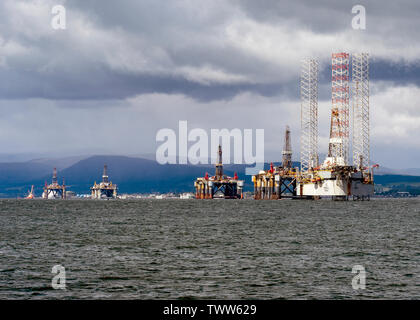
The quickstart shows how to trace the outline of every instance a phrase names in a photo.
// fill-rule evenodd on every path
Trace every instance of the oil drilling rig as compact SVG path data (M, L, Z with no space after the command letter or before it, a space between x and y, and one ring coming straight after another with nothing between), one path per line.
M219 144L218 151L218 158L217 162L215 166L215 175L210 178L207 172L204 177L197 178L194 184L196 191L196 199L211 199L215 198L234 199L243 199L243 192L244 180L239 180L235 171L234 178L224 175L223 169L222 156L222 149Z
M282 153L282 164L275 168L272 162L270 165L270 169L266 171L262 170L258 174L253 176L252 180L254 184L254 199L274 199L291 198L296 197L297 169L292 168L292 154L290 130L289 126L286 126L284 141L284 147Z
M286 197L305 199L317 199L323 197L329 197L336 200L348 200L351 195L354 200L369 200L374 191L373 169L379 165L370 166L369 135L369 57L367 53L350 54L343 52L332 54L332 103L328 154L324 162L320 164L318 154L318 62L314 59L305 59L302 64L300 84L301 98L301 137L300 168L292 168L291 161L290 130L286 127L285 140L285 146L283 152L282 166L275 168L271 163L269 171L260 171L258 175L253 176L255 199L280 199ZM353 133L352 140L353 164L349 164L350 100L350 57L352 62L352 105L353 117L352 121Z
M58 182L57 177L57 171L54 167L53 172L52 183L48 186L46 181L45 183L44 190L42 196L43 199L65 199L66 197L66 187L64 181L64 177L63 179L63 183L61 186Z
M321 165L318 161L318 89L317 85L318 77L318 64L316 60L312 59L305 60L302 65L301 84L301 171L298 176L297 195L302 197L307 196L315 198L324 197L330 197L337 200L346 200L351 196L356 200L368 200L374 192L373 175L373 168L379 165L369 166L369 57L367 53L352 54L352 80L353 124L353 165L349 163L350 110L349 106L350 96L350 88L349 84L350 78L350 54L343 52L332 54L332 103L328 155Z
M35 198L34 191L34 184L33 186L32 184L31 189L32 190L28 191L28 195L24 198L27 199L33 199Z
M102 182L98 184L97 184L95 180L93 188L92 186L91 189L91 195L92 199L109 199L116 198L117 196L117 185L113 184L109 179L107 171L107 165L105 164L103 169Z

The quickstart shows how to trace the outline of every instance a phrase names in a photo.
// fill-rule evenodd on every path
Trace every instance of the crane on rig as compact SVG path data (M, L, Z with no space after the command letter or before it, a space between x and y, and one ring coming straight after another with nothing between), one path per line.
M34 184L33 186L32 184L31 189L32 190L28 191L28 195L24 198L27 199L34 199L35 195L34 197Z

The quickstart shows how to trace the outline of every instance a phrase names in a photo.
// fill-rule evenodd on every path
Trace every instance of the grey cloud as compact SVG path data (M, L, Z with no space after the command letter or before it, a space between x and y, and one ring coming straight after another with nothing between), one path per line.
M319 96L322 107L323 137L328 135L328 117L331 88L330 54L334 50L369 51L371 55L372 96L378 94L378 104L384 104L392 98L398 100L398 91L389 90L395 86L414 85L420 87L418 32L420 28L418 16L420 4L414 1L388 2L376 1L221 1L97 1L67 0L23 1L5 0L0 2L0 88L3 134L2 146L7 150L17 152L42 150L46 152L53 147L60 151L94 149L100 140L102 150L131 153L154 152L154 135L159 128L176 125L178 120L188 119L192 125L211 128L236 127L266 128L268 152L279 154L283 126L289 124L293 127L294 150L298 150L299 71L301 58L311 54L321 61ZM50 7L59 1L67 7L67 31L55 31L50 28ZM351 6L362 3L367 8L367 31L351 31ZM397 129L410 123L409 133L418 132L414 124L405 118L391 123ZM111 126L116 135L102 143L100 132ZM49 139L45 129L50 124L64 136ZM405 90L407 106L416 103L417 95ZM375 154L386 154L386 145L376 141ZM380 134L388 140L392 139L384 129ZM386 128L388 121L384 116L381 126ZM392 108L390 103L384 110Z
M242 8L252 18L262 22L266 22L275 24L283 22L285 20L296 25L297 28L309 28L314 31L325 33L333 33L350 27L353 16L352 11L353 6L358 5L364 6L366 10L368 30L373 30L376 32L382 30L387 32L392 25L395 32L401 32L409 30L413 36L416 31L412 29L414 23L418 27L418 13L420 9L420 3L412 0L393 1L371 0L359 0L341 1L319 0L315 1L307 0L280 1L276 0L263 0L259 1L247 0L234 0L235 3Z
M161 3L157 1L66 1L68 28L65 32L53 32L42 29L37 37L36 26L30 31L23 32L7 13L13 2L8 1L8 6L0 5L1 27L0 36L4 44L16 42L23 48L23 52L8 55L2 59L7 67L0 67L0 78L5 85L0 86L0 93L4 97L13 99L35 97L54 99L121 99L139 94L155 92L168 93L182 93L200 100L229 99L242 92L249 91L269 96L287 93L298 98L297 80L299 76L299 65L295 62L283 65L277 65L235 46L227 40L224 28L235 15L240 15L265 24L279 25L290 20L296 30L310 28L314 32L332 34L337 30L349 28L352 2L306 1L227 1L193 2L185 1ZM368 29L378 29L383 19L399 25L406 20L410 26L417 5L409 2L405 5L385 4L380 1L363 1L367 8L369 21L377 21ZM385 60L372 65L372 79L400 81L418 83L418 78L412 66L405 68L398 66L387 67L392 63ZM222 82L209 80L207 84L196 80L202 72L206 78L206 70L199 69L206 66L226 73L227 80ZM329 54L320 56L324 67L320 76L321 84L329 82L330 74L328 62ZM83 35L83 26L76 26L81 21L101 33L89 36ZM141 56L145 59L144 67L135 66ZM198 75L189 76L189 67ZM127 65L117 65L127 58ZM46 18L50 18L49 12L43 12ZM127 45L127 49L118 47L122 44ZM248 81L233 80L242 77ZM282 61L285 57L279 56L277 60ZM305 52L296 52L297 57Z

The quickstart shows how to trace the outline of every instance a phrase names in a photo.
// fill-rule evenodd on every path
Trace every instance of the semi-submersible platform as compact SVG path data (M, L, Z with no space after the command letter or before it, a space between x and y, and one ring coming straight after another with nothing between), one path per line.
M206 171L205 177L200 177L195 180L194 185L196 192L195 199L212 199L216 198L233 199L243 199L243 192L244 180L239 180L235 171L233 178L228 176L224 174L223 170L222 155L222 149L219 144L218 151L218 159L215 168L215 175L210 177Z
M109 181L109 178L107 170L107 166L105 163L103 170L102 181L98 185L95 180L93 187L91 187L91 198L94 199L113 199L117 198L117 189L118 191L117 185L112 183L112 181Z
M107 165L105 164L103 169L102 182L97 184L95 180L93 187L91 187L91 199L113 199L117 198L118 189L117 185L112 183L109 179L107 169ZM63 183L61 186L58 182L57 175L57 170L55 167L53 170L52 183L50 184L45 183L45 184L42 196L43 199L66 199L67 197L66 186L63 177ZM27 199L33 199L34 197L33 185L32 188Z
M291 160L290 130L286 128L282 165L275 168L272 163L269 170L260 172L252 178L254 185L254 199L280 199L285 197L307 199L317 199L323 197L330 197L337 200L347 200L351 197L356 200L368 200L374 193L373 169L379 165L370 165L369 137L369 57L367 53L359 53L351 55L352 67L352 141L353 164L349 164L350 110L349 106L350 96L350 67L350 54L343 52L332 54L332 101L330 131L328 154L323 162L319 164L318 147L318 62L313 59L305 59L302 64L302 69L300 82L301 88L301 138L300 167L293 168Z
M58 182L57 175L57 169L55 168L54 167L53 172L52 183L48 185L46 181L43 189L42 198L45 199L66 199L66 188L65 183L63 178L63 183L61 186ZM33 193L33 187L32 189L32 195Z

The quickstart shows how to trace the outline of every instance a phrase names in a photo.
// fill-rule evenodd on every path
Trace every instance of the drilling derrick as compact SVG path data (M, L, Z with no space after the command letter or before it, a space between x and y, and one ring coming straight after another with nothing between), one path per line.
M54 167L53 172L52 183L49 185L45 184L44 190L42 196L43 199L65 199L66 197L66 189L65 184L63 178L63 183L61 186L58 182L57 175L57 171Z
M369 55L365 53L352 54L352 91L353 113L353 139L352 143L353 149L353 165L361 170L369 166L370 162L369 137Z
M218 151L218 159L215 168L215 175L210 178L207 172L204 177L198 177L194 183L194 186L196 190L196 199L211 199L215 198L236 199L243 199L243 192L244 180L239 180L236 171L233 178L223 174L223 170L222 155L222 149L219 144Z
M52 185L58 185L57 178L57 171L55 167L53 170Z
M284 143L284 147L282 153L282 167L285 169L290 169L292 166L292 152L290 138L290 130L289 126L286 126L285 136Z
M104 165L103 174L102 178L103 178L102 182L104 183L108 183L108 177L109 179L107 172L107 165Z
M318 166L318 62L314 59L306 59L302 61L300 85L301 95L301 150L300 154L301 162L301 171L306 171L310 168Z
M273 200L285 198L296 198L296 189L298 173L298 168L292 168L292 152L289 126L286 126L284 141L284 146L282 154L282 166L275 167L271 162L269 170L262 170L257 174L252 176L252 181L254 184L254 199L259 200L261 199L266 200Z
M216 164L215 177L220 180L223 179L223 171L222 154L222 149L220 145L219 144L218 151L218 162Z
M105 164L104 166L102 178L102 182L98 184L95 182L93 187L91 187L92 197L92 199L109 199L116 198L117 196L117 185L113 184L109 179L107 171L107 165Z
M330 136L328 156L330 163L338 165L348 165L349 133L349 53L334 53L332 56L332 102L331 117Z

